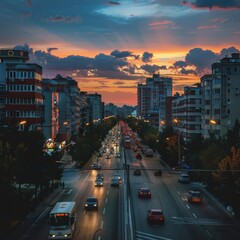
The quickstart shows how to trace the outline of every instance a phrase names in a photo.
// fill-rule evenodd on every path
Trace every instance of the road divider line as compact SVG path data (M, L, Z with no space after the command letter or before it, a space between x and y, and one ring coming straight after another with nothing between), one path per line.
M189 210L190 208L188 204L187 203L186 206Z
M108 198L106 198L105 202L107 203L108 202Z
M103 214L105 214L105 207L103 210Z
M100 227L102 230L103 226L103 220L101 223L101 227Z
M197 220L197 217L195 213L193 213L193 215Z
M180 193L181 192L177 191L178 195L180 195Z
M206 231L207 233L210 238L214 238L213 237L207 229Z

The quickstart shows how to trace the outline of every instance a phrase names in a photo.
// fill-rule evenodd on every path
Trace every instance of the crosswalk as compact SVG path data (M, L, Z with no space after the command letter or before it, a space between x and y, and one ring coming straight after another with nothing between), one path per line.
M164 237L151 234L145 232L137 231L136 232L136 239L139 240L172 240L172 239Z

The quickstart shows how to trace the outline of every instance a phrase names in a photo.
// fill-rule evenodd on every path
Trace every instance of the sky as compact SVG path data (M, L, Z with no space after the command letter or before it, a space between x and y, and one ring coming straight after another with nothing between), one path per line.
M232 53L240 51L240 0L115 0L111 1L103 0L0 0L0 48L27 49L30 53L30 61L42 65L44 78L52 78L61 73L62 77L70 76L77 81L81 90L90 93L98 93L102 95L102 99L106 104L111 102L119 106L137 104L137 83L144 83L147 77L151 77L154 72L159 72L161 76L173 77L173 94L177 92L182 93L184 86L190 86L200 81L201 76L211 72L211 64Z

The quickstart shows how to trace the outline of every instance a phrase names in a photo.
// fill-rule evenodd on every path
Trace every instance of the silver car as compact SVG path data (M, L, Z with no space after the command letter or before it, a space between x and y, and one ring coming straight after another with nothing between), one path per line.
M180 176L178 178L178 182L185 183L189 183L190 181L189 175L187 174L180 174Z

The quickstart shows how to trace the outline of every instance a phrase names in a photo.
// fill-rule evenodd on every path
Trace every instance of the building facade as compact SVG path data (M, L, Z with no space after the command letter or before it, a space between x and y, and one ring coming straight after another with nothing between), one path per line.
M138 84L137 97L138 95L138 107L137 111L138 117L147 120L149 120L152 125L156 127L160 127L160 122L166 122L167 119L169 119L169 114L171 117L171 109L167 108L167 106L171 98L172 94L172 78L160 77L160 74L153 74L153 78L147 78L145 84Z
M236 120L240 120L240 108L236 106L240 103L240 53L232 53L230 57L225 57L218 62L212 64L212 75L206 75L201 78L201 85L204 90L203 92L204 110L203 108L202 124L203 132L204 137L209 137L210 133L214 133L218 137L224 136L227 132L227 130L233 128Z
M41 130L44 120L44 108L42 92L42 67L37 64L31 63L26 63L29 59L29 53L24 50L4 49L0 49L0 104L1 124L8 126L15 125L21 130L26 129L30 131L35 130Z

